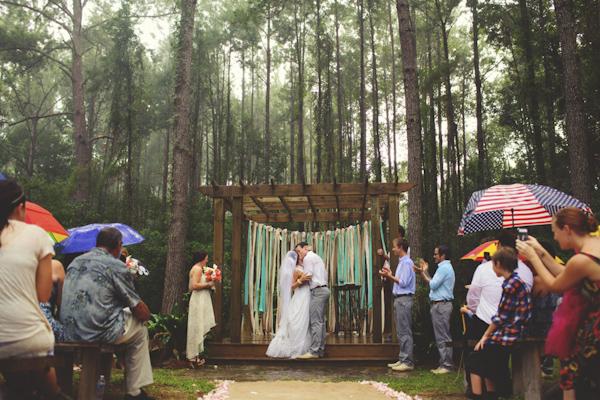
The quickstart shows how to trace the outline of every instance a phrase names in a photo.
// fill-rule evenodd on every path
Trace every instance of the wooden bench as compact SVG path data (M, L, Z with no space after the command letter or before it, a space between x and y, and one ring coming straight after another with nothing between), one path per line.
M527 400L542 400L544 396L542 387L541 364L541 357L543 354L545 338L532 337L517 339L511 356L513 381L513 394L521 397ZM446 347L463 348L463 341L456 341L454 342L446 342ZM469 340L468 347L475 347L478 341L474 340Z
M43 356L41 357L19 358L12 358L0 359L0 371L9 372L15 372L26 371L49 367L62 367L65 362L64 356Z
M58 383L64 392L70 395L74 395L73 390L73 363L76 356L81 364L80 380L77 397L81 400L86 400L95 398L97 382L100 375L104 375L107 386L110 381L110 377L113 361L113 354L125 351L126 345L118 345L95 342L56 342L54 350L55 354L60 355L64 358L64 366L57 370L57 375Z

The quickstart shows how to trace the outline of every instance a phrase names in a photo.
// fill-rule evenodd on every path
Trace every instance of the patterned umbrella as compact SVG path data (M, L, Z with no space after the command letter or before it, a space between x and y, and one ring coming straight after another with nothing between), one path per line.
M44 208L32 202L26 201L25 206L27 211L25 222L28 223L37 225L43 228L47 232L54 243L58 243L68 237L69 235L62 225L55 219L51 213Z
M497 251L497 246L498 240L493 241L485 242L462 257L460 259L468 259L478 261L483 261L485 256L486 251L490 256Z
M68 228L69 237L58 244L63 254L82 252L88 251L95 247L98 233L103 229L107 227L113 227L118 229L123 235L122 241L124 246L139 243L145 240L145 238L135 230L127 225L119 223L97 223L69 229Z
M484 261L486 252L491 256L497 251L498 247L498 240L489 241L482 244L465 255L460 260L467 259L478 261ZM555 259L558 263L565 264L560 258L556 256ZM520 254L518 256L521 261L527 261L527 259Z
M462 235L480 231L514 227L550 224L553 215L559 210L566 207L577 207L591 215L592 211L587 205L569 195L550 187L539 185L511 184L513 185L496 185L484 190L473 193L465 211L459 227L458 234Z

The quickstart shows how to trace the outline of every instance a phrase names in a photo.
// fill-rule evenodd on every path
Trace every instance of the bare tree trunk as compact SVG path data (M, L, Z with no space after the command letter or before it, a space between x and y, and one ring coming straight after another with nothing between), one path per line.
M396 55L394 43L394 34L392 16L390 3L388 3L388 15L389 19L390 39L392 55L392 114L392 126L393 148L393 158L394 178L398 180L397 159L397 145L396 138L397 116L397 112L396 108L397 104L396 95Z
M86 208L90 197L90 184L91 179L90 166L92 155L91 146L88 140L86 128L84 97L83 56L83 49L82 42L83 38L82 27L82 5L81 1L74 0L72 18L73 24L72 37L72 73L71 77L72 81L73 105L73 123L75 150L75 159L77 167L77 173L75 174L76 200L83 202L84 209Z
M583 102L583 95L580 77L580 62L577 50L577 36L574 28L573 5L571 0L554 0L555 9L562 53L562 61L564 73L566 109L566 129L570 162L572 189L572 194L582 202L590 205L591 195L591 179L589 175L588 143L587 138Z
M471 0L471 5L473 17L473 51L474 77L476 93L476 131L478 155L477 187L481 189L485 188L485 158L484 145L482 92L481 88L482 84L481 80L479 62L478 31L479 27L478 0Z
M367 137L366 128L366 89L365 66L364 35L364 11L363 0L358 0L359 14L358 13L359 23L360 57L360 98L359 102L360 112L360 163L359 178L361 182L365 182L367 177L366 164L366 135Z
M338 14L339 8L339 2L336 0L335 7L335 20L336 42L336 65L337 89L338 133L337 173L338 181L343 182L344 178L343 146L343 116L342 93L342 84L341 71L340 54L339 31L339 18Z
M533 148L535 163L535 167L539 184L546 184L547 182L544 164L544 153L542 137L541 123L539 109L538 93L535 75L535 56L533 53L531 24L529 19L528 2L525 0L519 0L521 34L523 38L523 43L526 66L525 78L526 76L525 84L526 96L529 100L531 116L531 122L533 129Z
M290 184L296 183L295 178L295 133L296 126L295 107L295 95L296 89L294 83L294 73L295 73L293 65L290 62L290 94L291 98L290 117L291 120L290 127Z
M408 156L408 180L416 185L409 191L408 208L408 224L411 240L411 256L414 258L423 256L422 245L422 203L421 158L420 117L418 90L416 41L414 26L411 20L408 0L396 0L398 19L404 81L406 108Z
M164 159L163 170L163 182L162 195L163 211L166 216L168 209L167 199L168 185L168 175L170 162L170 146L171 130L170 132L171 124L170 122L171 118L171 107L170 102L167 102L167 113L165 145ZM167 90L167 98L170 98L170 87Z
M267 28L266 71L266 83L265 90L266 88L265 103L265 155L265 178L264 183L268 185L270 174L270 92L271 58L271 16L270 14L271 10L269 5L268 9L267 22Z
M380 144L379 121L379 104L378 93L377 70L377 65L375 47L375 29L373 21L373 0L369 0L369 16L371 39L372 67L372 105L373 119L372 126L373 132L372 132L374 144L374 158L375 180L377 182L382 182L382 168Z
M190 109L189 98L191 58L193 43L193 36L194 20L196 9L196 0L181 0L181 21L178 36L178 46L175 69L174 135L173 164L173 194L172 217L169 226L167 260L162 307L162 314L170 314L174 305L180 302L186 287L185 270L185 251L188 203L189 159L190 155L189 118Z

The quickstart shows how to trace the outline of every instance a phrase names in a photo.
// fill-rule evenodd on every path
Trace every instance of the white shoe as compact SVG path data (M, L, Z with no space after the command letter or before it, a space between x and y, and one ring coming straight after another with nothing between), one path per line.
M447 374L453 372L453 371L447 369L442 367L440 367L434 370L431 370L432 373L439 375Z
M314 355L309 352L306 353L297 357L299 359L318 359L318 356L316 355Z
M400 366L402 364L401 361L397 361L396 363L393 363L386 365L390 368L392 368Z
M411 367L407 365L403 364L400 365L392 368L395 371L404 372L413 371L414 369L414 367Z

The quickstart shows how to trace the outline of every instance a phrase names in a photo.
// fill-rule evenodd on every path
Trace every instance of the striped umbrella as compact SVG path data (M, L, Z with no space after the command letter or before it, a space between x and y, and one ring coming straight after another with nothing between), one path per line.
M471 197L459 226L458 234L462 235L480 231L514 227L550 224L553 215L559 210L566 207L577 207L591 215L592 211L587 205L569 195L550 187L539 185L511 184L513 185L496 185L484 190L474 192Z

